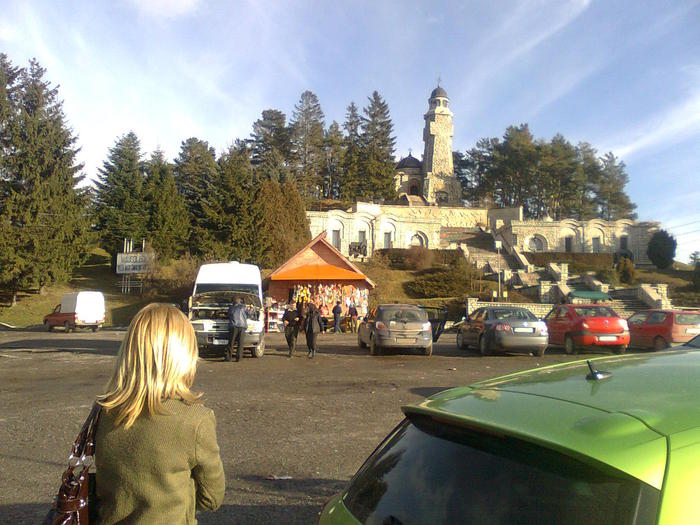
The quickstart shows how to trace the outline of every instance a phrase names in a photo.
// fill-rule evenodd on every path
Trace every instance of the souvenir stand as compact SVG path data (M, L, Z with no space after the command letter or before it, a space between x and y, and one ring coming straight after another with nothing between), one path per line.
M326 239L326 232L322 232L307 245L285 262L265 279L266 295L272 303L281 306L288 304L296 305L298 301L312 302L320 308L324 317L332 317L331 310L340 301L344 318L352 304L356 307L360 318L368 313L369 290L374 287L374 283L334 247Z

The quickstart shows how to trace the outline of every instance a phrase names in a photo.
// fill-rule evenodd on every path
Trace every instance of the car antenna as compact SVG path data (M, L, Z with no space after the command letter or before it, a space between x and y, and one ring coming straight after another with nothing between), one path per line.
M612 377L612 373L605 371L600 371L595 369L592 364L591 360L587 360L587 364L591 373L586 376L586 380L594 381L598 381L606 379Z

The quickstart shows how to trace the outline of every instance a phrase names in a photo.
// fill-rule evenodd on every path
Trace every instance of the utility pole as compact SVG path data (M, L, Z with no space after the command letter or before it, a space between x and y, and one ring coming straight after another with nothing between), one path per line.
M502 246L502 242L496 239L495 245L497 252L497 260L498 272L497 276L498 284L498 300L501 301L501 273L500 254L500 250Z

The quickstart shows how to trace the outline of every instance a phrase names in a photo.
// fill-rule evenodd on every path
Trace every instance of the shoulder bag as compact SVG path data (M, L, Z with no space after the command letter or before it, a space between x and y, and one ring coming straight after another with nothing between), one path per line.
M96 504L94 474L88 472L94 461L95 444L94 440L101 407L98 403L94 403L90 413L74 443L68 461L68 468L64 471L58 492L52 507L44 520L42 525L85 525L96 521Z

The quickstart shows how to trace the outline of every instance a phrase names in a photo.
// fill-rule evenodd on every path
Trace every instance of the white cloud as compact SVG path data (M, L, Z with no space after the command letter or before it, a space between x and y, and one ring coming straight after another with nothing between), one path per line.
M681 142L700 133L700 85L683 100L664 110L657 113L630 130L626 130L622 136L607 142L614 145L609 148L619 157L627 159L641 155L662 145Z
M17 33L16 29L7 23L0 23L0 42L14 42L17 38Z
M124 0L129 4L140 12L145 15L162 18L173 18L191 13L198 7L200 0Z

